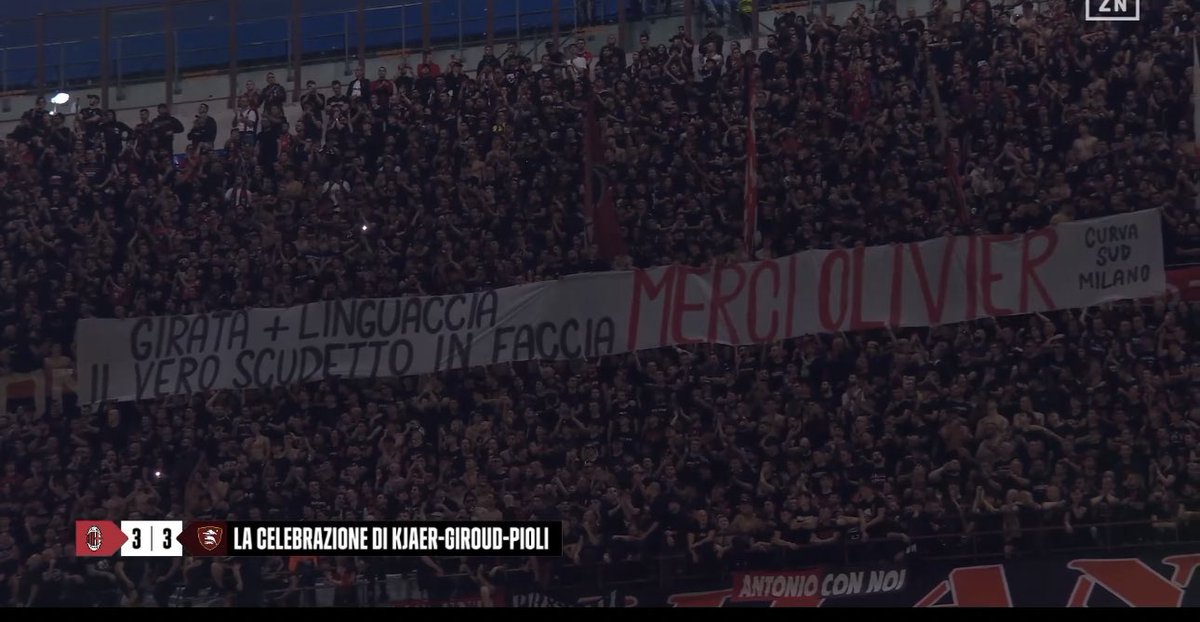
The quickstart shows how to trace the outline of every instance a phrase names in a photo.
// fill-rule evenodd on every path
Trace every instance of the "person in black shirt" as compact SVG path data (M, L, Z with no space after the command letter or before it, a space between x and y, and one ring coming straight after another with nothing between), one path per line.
M421 556L417 565L417 572L418 586L427 593L430 600L435 601L443 601L448 598L453 587L452 581L446 579L446 573L441 563L437 560L428 556Z
M263 606L264 586L263 570L266 559L259 557L248 557L246 558L237 558L232 565L232 570L237 581L237 591L234 597L234 605L241 607L250 607Z
M167 607L170 603L170 597L177 587L183 583L183 559L179 558L155 560L153 572L153 586L151 594L156 604L160 607Z
M816 523L815 515L801 515L785 509L780 514L780 521L776 527L772 542L775 546L779 548L783 558L796 565L803 564L803 551L812 538L812 529Z
M287 93L283 86L277 83L274 73L268 73L266 77L267 84L262 90L261 95L262 107L265 109L273 105L282 105L286 103L287 97Z
M302 108L308 107L314 114L318 116L322 115L326 104L326 97L318 91L316 82L309 79L306 83L306 91L301 97L300 101Z
M476 70L477 73L482 74L485 70L502 68L499 59L493 54L493 45L484 45L483 54L477 65Z
M88 96L88 106L79 111L79 120L84 132L85 139L90 143L93 138L99 134L103 120L103 112L99 107L99 96L92 94Z
M117 578L118 582L124 593L125 602L138 607L142 601L143 596L140 591L141 581L145 578L146 566L149 560L143 559L127 560L119 559L113 564L113 571Z
M72 130L65 121L65 117L61 114L52 114L50 117L50 129L48 139L49 144L57 148L60 153L65 153L71 150L75 142L74 134Z
M178 119L171 115L166 104L159 104L157 107L158 116L153 121L151 127L158 140L158 146L161 148L166 148L170 154L174 154L174 135L184 132L184 128L182 124Z
M349 111L350 98L343 93L343 86L340 81L334 80L331 84L331 95L324 101L330 120Z
M75 556L73 546L61 546L59 556L54 559L52 566L53 577L59 585L58 606L87 606L91 604L84 586L86 582L86 565L80 559Z
M371 92L370 84L369 80L365 78L364 69L362 66L354 68L354 79L350 81L347 87L347 97L352 101L368 98Z
M139 152L143 153L151 149L151 143L157 141L154 133L149 110L145 108L139 110L138 117L138 122L133 128L133 134L134 146Z
M1070 498L1064 518L1064 529L1072 546L1088 546L1094 542L1088 526L1096 521L1091 505L1081 489L1077 488L1070 493Z
M126 142L134 136L134 130L124 123L118 120L114 111L107 109L104 113L104 121L101 125L101 132L107 157L110 162L115 161L124 148Z
M524 55L517 44L513 43L509 43L501 57L504 71L511 72L520 68L526 59Z
M693 512L693 519L686 534L686 545L691 563L701 566L712 564L716 561L716 552L713 546L716 538L716 527L706 510L700 509Z
M201 103L198 109L198 112L194 120L193 125L187 136L193 146L198 147L204 145L212 148L217 136L217 125L215 119L209 116L209 105Z
M410 94L415 84L412 67L407 63L403 63L398 68L398 74L394 81L396 88L395 92L404 97Z
M269 166L277 160L279 153L279 147L278 140L287 122L281 105L273 104L264 107L261 126L258 138L259 160L264 166Z
M775 34L768 35L767 48L758 55L758 62L764 80L770 80L775 76L776 64L779 60L779 44Z
M615 35L609 35L605 44L601 49L601 58L608 56L616 66L616 71L623 73L626 66L626 55L624 49L619 46Z
M578 562L587 565L597 563L602 560L605 550L606 536L597 511L587 510L579 526L579 537Z
M23 332L18 332L16 326L11 324L4 327L3 331L0 335L0 355L7 355L4 359L9 370L18 373L28 373L37 369L37 362L33 349L33 342L36 336Z
M44 134L49 128L49 123L48 118L49 112L46 108L46 101L45 97L40 96L35 99L35 107L29 110L22 115L22 119L28 121L36 134Z

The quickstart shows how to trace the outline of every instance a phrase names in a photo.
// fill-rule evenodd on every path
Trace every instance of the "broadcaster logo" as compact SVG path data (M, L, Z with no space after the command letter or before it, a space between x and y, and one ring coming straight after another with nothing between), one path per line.
M1140 0L1085 0L1085 21L1104 22L1140 21Z

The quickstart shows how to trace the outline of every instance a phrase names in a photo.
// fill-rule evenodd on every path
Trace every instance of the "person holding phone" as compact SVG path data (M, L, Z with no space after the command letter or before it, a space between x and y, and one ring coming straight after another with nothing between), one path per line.
M193 147L199 147L203 146L211 149L215 142L218 131L216 121L209 114L209 107L205 102L199 105L191 130L186 134Z

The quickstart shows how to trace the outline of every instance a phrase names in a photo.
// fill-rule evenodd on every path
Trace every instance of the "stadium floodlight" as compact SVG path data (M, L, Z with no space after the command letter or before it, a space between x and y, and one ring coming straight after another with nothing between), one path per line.
M67 103L70 99L70 95L65 92L59 92L53 96L50 100L51 103L55 105L63 105Z

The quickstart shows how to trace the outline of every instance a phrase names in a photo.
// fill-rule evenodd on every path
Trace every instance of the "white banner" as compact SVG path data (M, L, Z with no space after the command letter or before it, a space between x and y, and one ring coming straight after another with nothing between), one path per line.
M807 251L783 258L708 268L673 266L634 271L581 274L557 280L458 295L327 301L283 309L254 309L182 316L81 320L77 328L80 402L141 400L215 389L262 388L334 377L393 377L516 361L591 357L687 343L756 344L807 334L899 326L929 326L983 318L1089 306L1108 301L1157 295L1166 289L1159 212L1148 211L1066 224L1021 235L955 237L881 247Z

